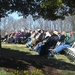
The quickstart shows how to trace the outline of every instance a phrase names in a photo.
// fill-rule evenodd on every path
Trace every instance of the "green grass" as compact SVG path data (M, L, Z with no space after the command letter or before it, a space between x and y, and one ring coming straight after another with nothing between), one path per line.
M6 49L10 48L9 49L17 50L21 52L28 52L32 55L36 55L38 53L34 51L33 52L29 50L29 49L24 46L26 45L18 44L2 44L2 48L8 48Z
M75 71L74 71L62 70L61 73L61 75L75 75Z
M16 63L16 64L17 66L16 67L18 66L20 70L25 68L26 67L23 68L24 65L23 64L20 66L19 66L20 64L21 63L25 62L29 64L28 69L27 67L28 71L30 66L31 71L32 70L36 69L34 68L38 69L38 68L44 71L45 72L51 73L52 71L52 74L50 75L59 75L56 73L59 73L61 75L75 75L75 63L71 62L65 55L57 54L57 56L58 60L57 60L53 58L52 57L49 61L46 57L41 57L37 56L38 53L34 51L31 51L27 48L25 48L25 45L11 44L6 44L2 43L2 46L3 50L1 51L4 58L5 57L6 57L5 61L7 59L8 61L10 57L11 58L13 59L10 59L10 62L14 63L12 62ZM17 60L15 60L16 57ZM2 62L4 61L3 59ZM18 64L19 62L19 65L17 65Z
M37 55L39 54L35 51L32 51L25 47L25 45L13 44L2 44L2 48L4 48L8 49L9 48L11 50L23 52L29 53L31 55ZM70 63L74 64L72 63L74 62L70 62L70 60L64 55L58 54L57 55L58 60L64 61ZM10 55L10 54L9 53L9 55Z

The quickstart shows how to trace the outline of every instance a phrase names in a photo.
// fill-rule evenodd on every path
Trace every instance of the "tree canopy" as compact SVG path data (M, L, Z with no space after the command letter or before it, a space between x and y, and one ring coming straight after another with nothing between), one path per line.
M33 17L37 18L36 17L38 18L39 17L41 16L48 19L55 20L59 18L64 19L64 16L67 15L71 14L71 15L75 14L75 0L0 0L0 9L1 7L0 12L0 18L5 16L9 14L7 13L11 13L15 11L16 11L20 12L17 14L22 15L25 17L30 14L34 16Z

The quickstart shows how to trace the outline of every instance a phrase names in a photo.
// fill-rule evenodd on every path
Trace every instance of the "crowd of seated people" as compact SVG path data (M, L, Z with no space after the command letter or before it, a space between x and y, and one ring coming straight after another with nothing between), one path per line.
M60 33L56 30L53 31L52 29L52 31L48 30L47 31L39 29L37 29L33 31L29 30L20 31L20 30L17 32L15 32L15 31L10 34L11 35L6 34L3 41L5 41L7 43L13 43L17 44L15 43L21 44L25 44L25 47L29 48L31 50L39 52L38 53L38 55L42 56L49 55L47 54L51 51L48 49L54 49L54 48L56 49L52 51L52 56L66 49L66 48L70 48L75 41L75 33L72 31L68 33L64 31L63 31ZM59 41L60 43L60 45L56 47L56 46ZM49 57L50 59L50 56Z
M30 35L31 37L31 31L30 30L26 30L22 31L20 30L16 32L14 31L9 34L6 33L4 37L3 42L10 43L14 43L17 44L15 43L20 44L24 44L24 42Z
M68 34L65 33L67 32L62 32L61 36L59 40L60 41L60 45L56 47L54 51L52 51L52 55L51 55L47 58L51 58L50 57L55 55L60 52L68 49L69 48L71 48L75 41L75 35L72 31ZM73 47L73 50L75 50L75 47Z

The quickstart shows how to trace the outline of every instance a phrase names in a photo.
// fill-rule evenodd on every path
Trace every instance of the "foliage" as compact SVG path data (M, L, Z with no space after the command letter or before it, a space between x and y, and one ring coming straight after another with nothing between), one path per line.
M39 70L37 69L36 71L32 71L31 74L32 75L44 75L42 71L43 70Z
M65 15L71 14L71 15L75 14L74 10L75 12L75 2L72 0L65 0L67 1L63 0L43 0L43 2L41 4L42 11L41 9L42 13L40 14L43 15L47 18L49 19L50 18L54 20L54 19L58 19L59 18L64 19L65 17ZM45 1L45 2L44 3L44 1ZM74 2L74 3L73 4L73 2Z
M0 75L2 75L6 74L6 71L2 70L0 70Z
M17 14L22 15L25 17L29 14L31 14L35 17L34 18L42 16L42 17L53 20L60 18L63 19L65 15L72 14L72 15L75 14L75 0L0 0L0 9L1 7L0 12L0 17L6 16L7 14L14 11L18 11L19 13ZM38 15L35 14L38 13Z
M23 70L23 72L18 70L14 70L12 73L12 71L0 70L0 75L44 75L42 71L43 70L38 70L38 69L35 71L31 71L30 74L29 74L28 70Z

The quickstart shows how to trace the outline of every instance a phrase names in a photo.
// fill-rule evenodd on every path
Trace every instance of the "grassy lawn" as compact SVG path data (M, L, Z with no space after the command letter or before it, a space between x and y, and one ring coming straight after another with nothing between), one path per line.
M32 55L36 55L38 53L34 51L33 52L31 51L27 48L25 48L25 45L19 44L2 44L2 48L8 48L12 50L13 48L13 50L17 50L21 52L27 52L31 54Z
M6 44L2 43L2 50L0 50L1 55L0 58L1 56L0 60L1 58L0 66L0 70L6 70L8 72L15 72L13 71L18 70L20 73L25 71L26 70L30 71L28 72L33 71L39 69L39 70L41 69L43 71L44 75L75 75L75 63L71 62L65 55L58 54L57 56L58 60L57 60L53 58L49 59L49 61L46 57L42 57L38 56L38 53L34 51L31 51L27 48L25 48L25 45L13 44ZM24 74L19 74L22 75L26 75ZM48 73L48 74L45 73L49 72ZM17 75L16 73L15 75Z

